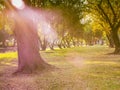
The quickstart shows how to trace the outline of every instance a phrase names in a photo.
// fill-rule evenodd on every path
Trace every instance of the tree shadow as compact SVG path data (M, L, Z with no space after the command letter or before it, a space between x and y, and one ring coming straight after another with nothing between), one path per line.
M47 53L55 53L51 51L52 52L44 52Z
M104 55L120 55L120 54L119 54L112 52L111 53L107 53Z

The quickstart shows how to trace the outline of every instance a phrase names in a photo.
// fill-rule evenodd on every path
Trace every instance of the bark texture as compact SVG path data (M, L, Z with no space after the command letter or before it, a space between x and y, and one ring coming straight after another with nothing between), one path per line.
M113 29L112 32L113 30L112 36L114 41L115 47L114 55L115 54L120 54L120 41L118 35L118 29Z

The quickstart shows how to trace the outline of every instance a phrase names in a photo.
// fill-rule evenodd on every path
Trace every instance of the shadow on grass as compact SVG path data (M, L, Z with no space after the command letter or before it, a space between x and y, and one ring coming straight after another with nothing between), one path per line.
M55 53L53 52L44 52L47 53Z

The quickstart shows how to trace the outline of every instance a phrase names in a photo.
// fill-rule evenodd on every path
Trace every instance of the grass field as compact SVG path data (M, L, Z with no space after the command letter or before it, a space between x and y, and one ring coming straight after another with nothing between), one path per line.
M86 47L80 47L64 49L57 49L53 51L49 50L45 51L41 51L41 54L45 61L52 65L53 65L58 68L52 70L48 70L44 71L34 74L25 74L14 76L11 75L15 70L17 67L17 53L15 52L0 53L0 90L120 90L120 55L113 55L108 53L112 53L114 49L109 48L105 46L88 46Z

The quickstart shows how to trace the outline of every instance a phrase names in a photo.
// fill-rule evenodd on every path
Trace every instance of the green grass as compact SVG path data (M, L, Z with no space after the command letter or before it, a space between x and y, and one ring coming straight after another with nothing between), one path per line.
M56 74L51 75L50 73L50 75L46 74L47 75L49 75L45 77L44 78L49 80L50 82L50 86L48 83L48 87L47 89L53 90L54 87L54 89L55 90L93 90L120 90L120 55L109 55L109 53L114 52L112 51L114 50L104 46L94 46L96 47L90 46L92 47L85 47L65 49L61 50L53 51L52 53L46 54L45 53L45 58L46 56L49 61L50 59L51 64L55 62L56 62L55 65L61 68L63 68L63 70L62 71L52 72ZM70 63L68 59L68 58L65 57L70 57L69 59L74 59L73 57L81 57L85 60L81 60L84 62L82 66L79 67L79 63L81 63L82 62L78 62L78 66L74 65L76 63ZM41 77L37 80L41 82L41 78L43 78L43 77ZM55 82L54 83L50 81L52 80L55 79ZM50 80L47 78L49 78L51 77L53 78ZM43 53L50 52L48 51L47 51ZM54 85L56 83L55 87ZM71 53L70 55L68 54ZM77 52L77 56L76 54ZM58 78L56 79L55 78Z
M5 53L0 53L0 60L9 59L13 59L17 58L17 53L15 52L9 52Z
M7 79L13 82L12 83L12 84L9 82L15 89L16 90L20 90L19 87L22 90L120 90L120 55L109 55L108 53L114 52L113 51L114 49L109 48L105 46L89 46L87 47L80 47L64 49L58 49L53 51L49 50L45 51L41 51L41 54L45 61L57 67L55 70L47 71L39 73L41 74L31 75L27 75L14 77ZM12 63L17 56L16 53L10 52L12 53L8 53L0 54L0 61L3 61ZM8 62L7 60L8 58ZM20 87L19 85L20 83Z
M4 53L0 53L0 66L9 65L15 66L15 64L12 64L12 61L16 59L17 59L17 53L15 52L8 52Z

